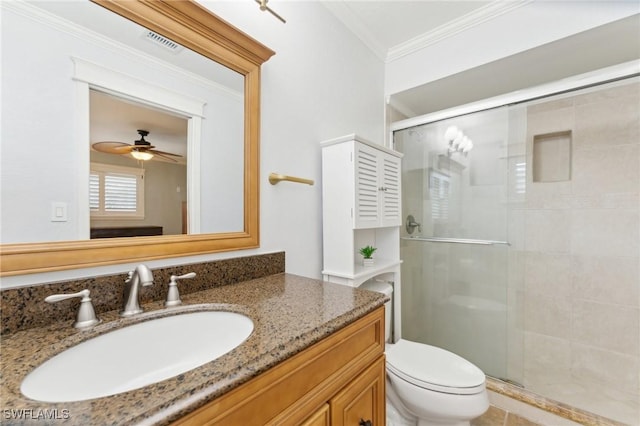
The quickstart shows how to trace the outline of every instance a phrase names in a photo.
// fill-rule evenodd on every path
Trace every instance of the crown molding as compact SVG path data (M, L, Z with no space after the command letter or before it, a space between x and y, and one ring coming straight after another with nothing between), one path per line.
M533 2L535 0L518 0L512 1L496 0L488 4L432 30L398 45L391 47L388 51L385 60L387 62L391 62L405 56L460 33L480 24L512 11Z
M386 61L387 55L387 49L379 43L377 38L373 35L363 23L344 2L338 1L332 1L321 1L320 3L351 32L359 39L382 61Z

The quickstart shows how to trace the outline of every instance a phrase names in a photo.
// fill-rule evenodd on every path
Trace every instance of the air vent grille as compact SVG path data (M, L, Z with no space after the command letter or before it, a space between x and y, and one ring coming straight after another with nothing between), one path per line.
M147 31L145 38L151 42L175 53L176 53L183 49L183 46L180 45L167 38L160 35L152 31Z

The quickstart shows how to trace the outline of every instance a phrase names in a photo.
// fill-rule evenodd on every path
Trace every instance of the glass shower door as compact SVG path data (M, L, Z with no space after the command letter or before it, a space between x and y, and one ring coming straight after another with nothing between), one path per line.
M507 378L507 291L508 265L507 218L508 164L507 157L508 113L506 107L450 119L394 132L395 148L403 153L403 215L409 219L401 234L402 282L402 334L405 339L441 347L468 359L490 376Z

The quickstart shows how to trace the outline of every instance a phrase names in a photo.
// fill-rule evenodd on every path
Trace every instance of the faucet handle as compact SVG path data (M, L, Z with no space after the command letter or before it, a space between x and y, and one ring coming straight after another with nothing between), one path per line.
M175 275L171 275L167 297L167 299L165 303L165 307L169 307L176 306L182 304L177 286L177 280L182 279L195 278L196 274L194 271L189 273L177 276Z
M90 296L89 298L90 292L87 288L81 291L76 293L51 295L45 298L45 302L54 303L71 298L82 297L74 327L80 329L92 327L101 321L96 316L94 308Z

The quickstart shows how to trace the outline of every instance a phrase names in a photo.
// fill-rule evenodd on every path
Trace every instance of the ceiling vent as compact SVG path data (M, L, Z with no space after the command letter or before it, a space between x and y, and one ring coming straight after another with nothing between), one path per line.
M152 31L148 31L145 36L147 40L172 52L177 53L183 49L183 46L180 45L171 40Z

